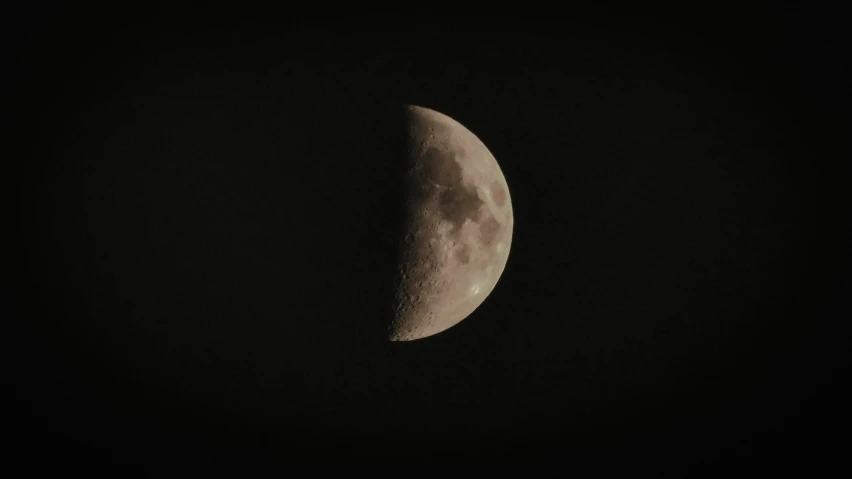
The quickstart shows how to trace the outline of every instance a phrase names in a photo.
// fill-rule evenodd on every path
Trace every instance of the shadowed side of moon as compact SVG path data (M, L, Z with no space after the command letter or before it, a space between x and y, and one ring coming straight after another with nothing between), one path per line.
M505 266L511 241L513 217L506 182L495 159L481 141L456 121L442 114L421 107L407 107L408 140L406 186L410 193L407 202L406 241L402 248L394 315L389 334L390 340L410 340L434 335L460 322L477 308L493 289Z

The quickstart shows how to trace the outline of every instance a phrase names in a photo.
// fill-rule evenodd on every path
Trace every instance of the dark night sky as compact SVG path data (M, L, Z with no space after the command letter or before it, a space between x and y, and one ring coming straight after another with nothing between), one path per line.
M826 461L847 449L829 431L849 425L839 382L848 360L839 320L848 307L848 215L845 171L848 93L842 89L838 25L799 9L672 13L666 17L571 19L454 18L370 16L325 20L215 13L134 13L35 8L22 14L9 106L16 174L4 174L13 202L7 302L17 321L15 430L22 457L67 457L90 464L120 462L159 464L185 458L266 463L306 450L380 457L425 453L431 461L451 452L554 451L570 461L609 460L630 456L692 461L767 460L812 450ZM501 281L482 306L459 325L426 340L384 344L377 330L388 306L401 203L398 107L405 103L426 106L455 118L482 139L501 165L512 195L516 223L511 254Z

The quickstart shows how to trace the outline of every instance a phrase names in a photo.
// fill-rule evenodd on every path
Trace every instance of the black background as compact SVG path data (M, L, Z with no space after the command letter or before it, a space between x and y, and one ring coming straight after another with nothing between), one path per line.
M840 380L848 361L841 319L848 310L848 218L845 162L848 100L839 51L840 28L830 15L784 6L596 18L555 14L538 18L363 15L346 19L221 11L114 11L47 5L22 9L12 33L7 128L13 149L4 176L12 204L6 305L16 320L14 455L25 461L161 465L179 459L273 465L306 452L384 458L411 455L433 461L451 456L552 451L570 461L607 461L627 457L696 462L788 459L831 461L845 450L848 419ZM400 219L398 108L408 102L451 115L482 139L500 163L510 189L515 217L513 245L505 273L485 303L464 322L434 337L409 343L383 343L377 329L386 312Z

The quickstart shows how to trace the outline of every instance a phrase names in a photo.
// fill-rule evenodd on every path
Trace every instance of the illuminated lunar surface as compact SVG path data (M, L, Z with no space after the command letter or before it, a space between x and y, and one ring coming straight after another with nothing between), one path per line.
M427 337L446 330L469 316L493 290L506 265L512 240L513 216L508 187L498 163L483 143L471 132L450 117L422 107L406 106L408 167L406 178L408 191L406 236L401 258L394 314L389 336L392 341L405 341Z

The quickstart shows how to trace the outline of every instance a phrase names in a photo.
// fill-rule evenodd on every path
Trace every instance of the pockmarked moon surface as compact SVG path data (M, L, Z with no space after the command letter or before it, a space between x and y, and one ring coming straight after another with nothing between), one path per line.
M390 341L409 341L437 334L459 323L479 307L494 288L506 266L512 239L513 215L508 186L498 163L480 139L452 118L427 108L406 105L407 144L406 199L406 236L402 251L397 281L394 312L389 335Z

